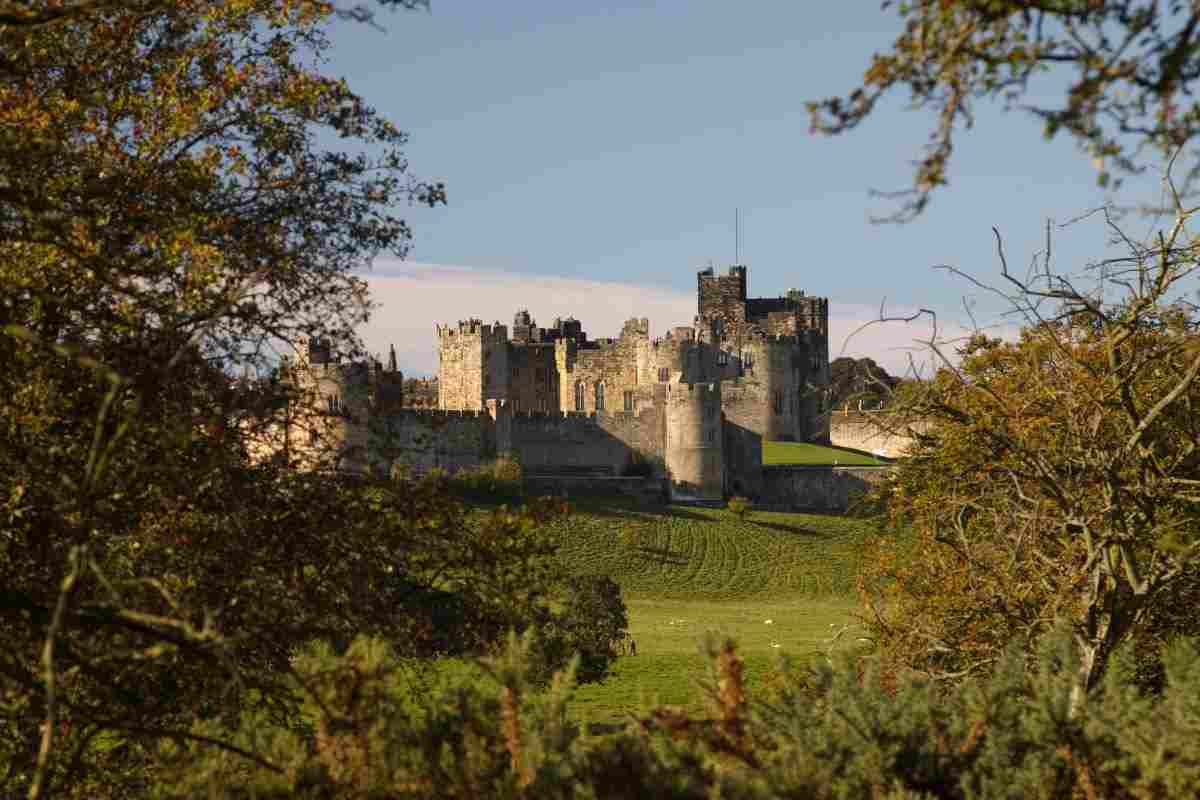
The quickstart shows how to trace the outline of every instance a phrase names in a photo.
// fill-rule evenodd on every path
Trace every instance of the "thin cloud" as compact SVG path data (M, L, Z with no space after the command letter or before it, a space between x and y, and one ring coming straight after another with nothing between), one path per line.
M371 272L364 274L377 307L371 322L359 329L369 352L384 353L394 343L402 369L409 375L437 374L436 326L474 317L511 326L514 313L526 308L540 325L547 328L555 317L576 317L591 338L617 337L624 321L632 317L648 318L652 337L661 336L672 327L691 325L697 310L695 294L661 287L558 276L547 276L461 266L379 260ZM910 323L867 324L878 317L878 307L830 298L830 356L871 357L895 375L910 371L910 356L920 366L928 363L927 353L921 342L928 339L932 328L927 316ZM965 335L968 329L939 320L939 331L944 339ZM889 314L908 315L913 309L889 309Z

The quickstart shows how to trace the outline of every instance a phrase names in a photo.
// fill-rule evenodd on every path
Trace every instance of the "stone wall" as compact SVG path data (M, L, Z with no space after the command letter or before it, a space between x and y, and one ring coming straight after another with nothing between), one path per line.
M622 412L630 409L625 408L625 393L630 392L630 401L639 384L638 377L639 349L646 339L636 327L631 329L628 325L619 339L598 339L584 344L568 341L558 345L557 359L559 374L559 408L564 411L607 412ZM583 393L583 409L577 407L577 386L581 386ZM603 409L597 407L597 395L599 386L603 386Z
M724 487L723 435L721 417L721 383L681 384L668 384L665 401L666 433L665 464L672 482L672 496L708 499L721 499Z
M763 455L762 438L759 434L735 423L723 416L722 432L724 441L725 477L725 490L727 494L751 497L761 493L762 485L762 459Z
M848 509L853 501L860 497L872 486L886 479L892 467L847 467L792 465L771 465L762 467L762 487L755 502L764 509L842 512Z
M560 392L554 345L531 343L511 346L508 355L509 375L508 398L514 411L554 411L560 408Z
M474 319L459 322L457 326L437 326L439 350L439 407L444 410L482 410L488 398L506 399L509 376L507 327L498 323L488 326Z
M527 475L523 482L526 494L532 496L550 496L570 498L580 496L606 496L619 495L635 497L644 500L662 502L665 498L664 482L662 478L597 476L591 475Z
M527 474L553 474L591 472L616 476L624 474L633 465L637 451L661 473L663 415L650 403L639 412L631 413L622 412L598 414L519 412L511 414L509 439L498 438L498 448L515 456Z
M386 448L389 456L418 475L436 467L452 472L464 468L474 468L494 457L496 452L496 425L487 412L405 409L399 413L374 422L371 428L371 436L377 448Z
M747 287L746 268L742 266L734 266L729 269L728 275L717 275L710 269L698 273L698 315L705 327L710 328L714 322L719 324L720 335L736 340L740 339L747 320L746 315L746 295Z
M835 411L830 414L830 441L835 446L859 450L888 458L902 457L913 442L913 433L927 432L931 426L923 421L906 421L884 412L853 412Z
M723 404L727 418L738 425L759 434L764 441L795 441L803 438L804 432L799 413L801 409L802 361L794 346L779 341L767 340L751 340L743 344L740 353L744 373L742 377L726 382Z

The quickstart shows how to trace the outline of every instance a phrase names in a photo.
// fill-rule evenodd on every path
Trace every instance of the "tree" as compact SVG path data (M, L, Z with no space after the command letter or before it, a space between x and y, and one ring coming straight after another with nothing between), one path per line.
M1027 324L1015 342L977 336L961 349L957 365L933 345L943 365L931 381L906 394L901 411L933 423L901 466L888 498L893 514L916 532L907 558L897 540L882 542L864 575L863 592L871 611L867 620L886 653L899 662L941 677L959 677L992 668L1010 638L1038 638L1060 617L1069 620L1080 655L1075 704L1098 683L1114 650L1171 604L1172 593L1192 582L1199 549L1200 422L1194 410L1200 402L1200 321L1185 294L1196 277L1195 242L1185 230L1191 211L1180 206L1174 226L1142 245L1125 236L1129 255L1096 264L1097 280L1085 290L1076 278L1056 272L1047 257L1028 284L1011 276L1001 247L1001 271ZM1124 235L1110 218L1113 235Z
M917 162L913 185L906 191L884 194L902 201L890 221L910 221L925 209L933 193L946 184L957 131L972 126L977 103L1001 101L1006 109L1026 110L1041 121L1046 139L1065 131L1095 164L1100 185L1112 185L1147 166L1139 159L1146 151L1164 157L1195 140L1200 128L1200 107L1191 90L1200 72L1200 7L1178 0L884 0L882 9L895 8L904 26L889 50L874 55L859 87L845 96L809 103L813 131L834 135L850 131L872 115L886 96L906 91L914 107L931 112L937 122ZM1059 102L1035 88L1039 79L1060 77L1069 80L1069 88ZM1193 169L1185 188L1198 173Z
M574 656L579 657L574 677L581 683L600 682L606 677L611 666L618 656L617 645L627 634L628 618L619 585L606 575L575 575L565 578L561 609L548 614L543 618L540 644L543 678L548 679L553 672L564 668Z
M540 509L473 520L438 487L404 483L377 485L334 474L295 474L288 464L253 464L247 458L243 422L281 400L281 388L232 380L242 366L271 368L277 344L315 334L357 351L353 329L371 311L363 280L354 274L382 251L404 256L411 232L393 208L401 202L441 203L445 188L410 177L403 153L406 136L342 82L318 71L334 6L305 0L80 2L0 3L0 423L0 764L0 794L101 796L141 794L159 741L186 738L193 719L221 720L251 704L282 721L295 711L293 692L284 684L292 648L309 639L344 641L367 630L408 645L406 653L430 654L417 619L383 589L397 577L464 596L487 624L460 632L470 647L485 646L488 632L539 606L550 550L533 531Z
M839 357L830 362L830 376L829 403L831 408L837 409L849 406L856 408L861 401L866 409L878 409L902 379L890 375L883 367L870 358L855 359L848 357Z

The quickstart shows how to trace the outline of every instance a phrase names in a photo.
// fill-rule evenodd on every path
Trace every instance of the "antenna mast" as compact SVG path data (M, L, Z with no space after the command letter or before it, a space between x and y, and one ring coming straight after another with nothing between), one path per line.
M735 256L734 265L740 265L740 210L735 206Z

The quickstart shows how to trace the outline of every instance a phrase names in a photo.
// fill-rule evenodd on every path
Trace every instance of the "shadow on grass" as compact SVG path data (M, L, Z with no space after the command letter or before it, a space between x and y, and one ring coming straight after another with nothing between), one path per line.
M668 548L659 547L637 546L636 551L647 559L653 561L661 565L680 566L684 566L688 563L688 559L680 554L672 551Z
M828 533L823 532L798 525L794 525L777 522L770 522L752 519L746 521L756 526L786 533L802 535L808 537L825 539L830 537Z
M714 519L681 506L664 504L657 501L650 501L624 496L603 497L592 497L568 500L575 510L596 516L628 520L649 520L668 517L682 520L700 522L710 522Z

